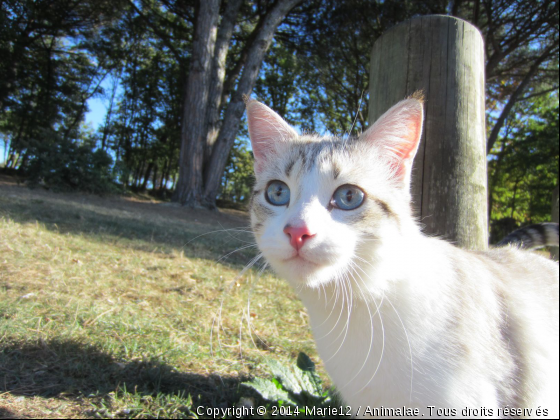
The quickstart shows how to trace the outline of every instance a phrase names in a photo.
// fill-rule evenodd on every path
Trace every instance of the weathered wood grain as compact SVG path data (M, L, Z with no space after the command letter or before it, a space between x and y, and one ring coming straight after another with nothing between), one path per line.
M425 99L425 120L421 145L415 159L411 192L416 212L426 234L439 236L468 249L486 249L488 242L487 213L487 182L484 92L484 56L483 39L477 28L467 22L453 17L435 15L414 18L390 29L374 44L371 61L369 122L372 123L394 104L419 90L423 91Z

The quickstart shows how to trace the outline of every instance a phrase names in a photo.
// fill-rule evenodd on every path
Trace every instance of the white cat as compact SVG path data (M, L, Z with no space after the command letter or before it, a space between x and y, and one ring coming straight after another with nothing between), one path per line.
M409 189L412 163L420 140L423 120L423 102L412 98L398 103L357 139L339 139L297 134L279 115L258 101L247 102L249 131L255 158L256 184L251 206L251 222L258 246L274 270L294 287L307 309L318 350L340 394L356 416L423 415L433 417L513 417L558 416L559 353L558 264L532 253L509 246L484 252L467 252L438 239L423 236L412 215ZM511 409L532 409L522 413Z

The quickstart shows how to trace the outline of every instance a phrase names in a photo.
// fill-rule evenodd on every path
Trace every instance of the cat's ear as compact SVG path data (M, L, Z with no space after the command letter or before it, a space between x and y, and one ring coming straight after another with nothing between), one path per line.
M296 131L291 127L275 112L263 104L255 100L248 100L246 104L249 134L255 159L255 168L256 172L260 172L263 168L267 160L275 158L274 154L276 149L275 144L278 142L283 142L297 137Z
M423 99L419 96L414 96L396 104L378 119L375 124L360 136L360 139L364 140L373 144L378 152L380 151L389 161L394 171L395 176L404 186L408 188L410 184L411 171L413 160L418 149L422 132L423 118Z

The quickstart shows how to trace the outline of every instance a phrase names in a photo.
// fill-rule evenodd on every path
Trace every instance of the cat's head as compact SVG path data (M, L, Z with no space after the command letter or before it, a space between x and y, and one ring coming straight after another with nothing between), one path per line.
M251 222L258 246L273 269L297 287L305 285L315 287L364 269L364 264L371 264L384 241L391 241L412 223L409 188L412 162L421 136L423 116L422 101L415 99L407 99L392 107L370 128L357 138L343 139L299 134L270 108L254 100L247 103L249 132L255 159L256 184L251 204Z

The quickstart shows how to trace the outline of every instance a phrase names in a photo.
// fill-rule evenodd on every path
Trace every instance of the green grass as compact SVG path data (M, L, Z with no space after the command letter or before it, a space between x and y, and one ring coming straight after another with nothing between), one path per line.
M252 246L224 256L251 243L247 215L237 211L208 212L184 209L141 199L58 194L17 186L3 178L0 182L0 379L0 417L191 417L196 417L194 410L197 406L227 407L238 403L241 398L257 398L240 383L254 376L268 376L265 360L272 358L291 365L301 350L318 362L304 309L290 288L267 271L249 270L239 278L239 273L257 252Z

